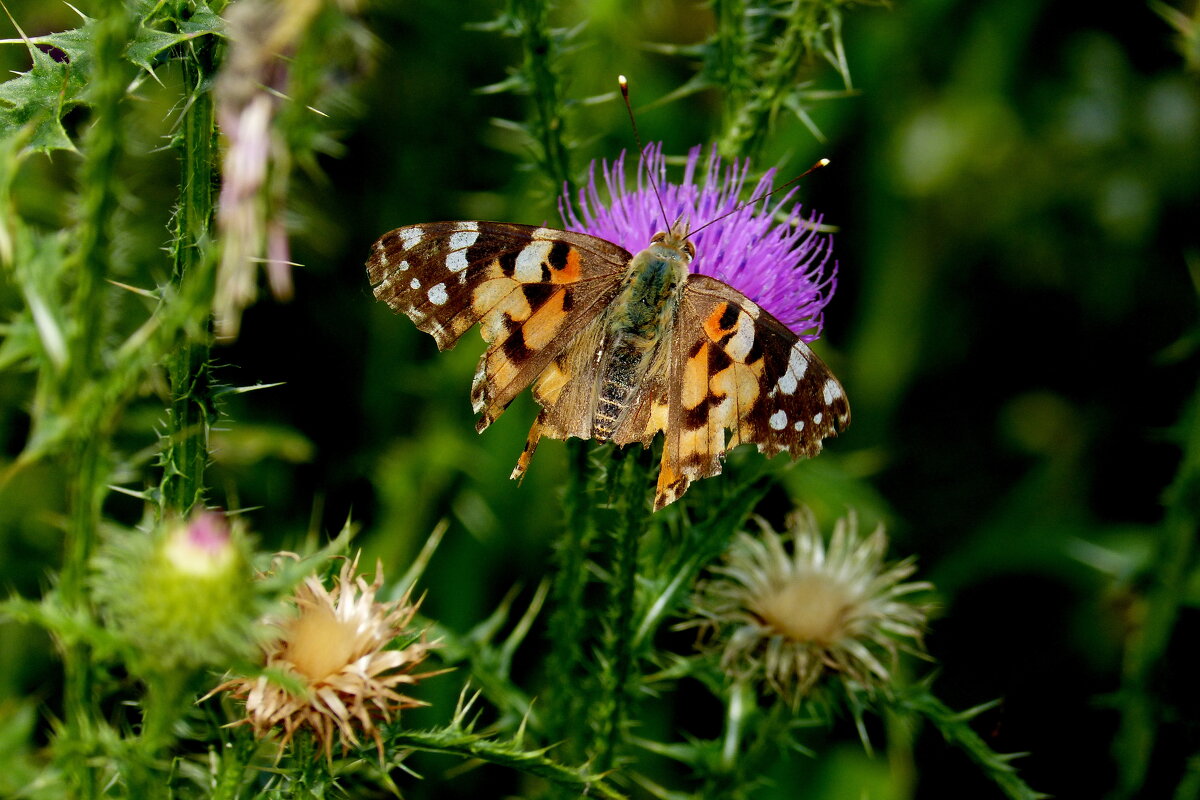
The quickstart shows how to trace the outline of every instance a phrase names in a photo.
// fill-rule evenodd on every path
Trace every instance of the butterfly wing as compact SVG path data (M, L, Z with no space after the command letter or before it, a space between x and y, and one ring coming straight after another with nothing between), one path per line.
M670 349L666 437L655 502L656 511L681 496L691 481L720 473L722 454L738 444L752 441L768 457L785 450L795 458L816 456L824 438L835 435L850 422L850 410L843 388L822 361L795 333L730 286L707 276L692 273L687 279ZM727 443L726 429L736 432Z
M440 349L452 348L463 334L477 323L490 346L481 358L472 387L473 408L482 415L476 429L483 431L529 383L546 369L609 303L632 256L625 250L605 240L583 234L516 224L466 221L418 224L399 228L384 235L373 246L366 266L376 297L413 320L417 327L434 337Z

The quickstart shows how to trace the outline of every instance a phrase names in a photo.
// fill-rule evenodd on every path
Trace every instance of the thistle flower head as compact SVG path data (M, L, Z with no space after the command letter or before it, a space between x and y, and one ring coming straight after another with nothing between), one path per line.
M624 152L611 164L602 161L599 171L608 201L602 199L594 161L587 186L578 195L579 214L563 199L559 205L568 228L607 239L634 253L646 248L652 236L682 217L696 234L689 237L697 251L689 269L733 286L809 342L819 337L823 321L823 309L836 288L836 263L831 264L832 237L818 233L819 216L803 216L800 205L790 205L795 190L738 208L749 173L749 161L724 165L713 147L698 180L701 147L690 150L681 183L668 183L661 144L651 144L640 159L635 189L626 188ZM757 197L770 191L775 170L770 170L758 181L752 196ZM648 176L652 174L662 200L661 209ZM699 227L730 214L700 231Z
M139 673L170 671L220 663L249 655L252 632L258 612L253 592L249 589L250 570L246 543L222 513L201 510L186 521L175 518L148 532L142 530L114 531L93 559L91 580L94 595L102 614L129 647L132 668Z
M926 582L904 582L916 569L911 559L888 565L883 562L887 541L882 526L865 539L859 536L854 516L839 520L827 545L810 514L796 514L788 535L781 536L763 523L761 535L740 534L715 576L699 588L695 602L721 651L721 668L737 677L761 680L795 706L826 674L839 677L845 686L873 691L888 685L899 650L922 653L922 633L930 607L907 600L907 595L933 588Z
M424 704L399 692L397 687L414 684L427 675L414 675L411 670L425 658L429 649L422 632L409 629L417 608L407 597L383 604L375 599L383 580L379 566L371 584L357 573L357 558L346 562L328 590L319 579L311 575L297 588L291 601L296 613L287 619L273 621L279 634L265 646L265 669L262 675L230 680L215 689L245 700L246 717L238 722L251 725L259 738L279 727L285 747L302 728L308 731L328 758L332 758L333 741L339 738L343 752L360 745L360 735L372 738L383 756L379 722L389 722L401 709ZM271 673L284 673L286 680L272 679ZM388 649L397 639L402 645L397 649Z

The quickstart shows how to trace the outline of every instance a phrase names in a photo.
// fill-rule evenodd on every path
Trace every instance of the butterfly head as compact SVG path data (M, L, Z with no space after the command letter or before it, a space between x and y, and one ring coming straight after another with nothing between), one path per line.
M670 262L675 263L686 269L695 256L696 250L694 245L688 238L690 225L684 216L680 215L667 231L660 231L651 238L650 250L655 251L656 256Z

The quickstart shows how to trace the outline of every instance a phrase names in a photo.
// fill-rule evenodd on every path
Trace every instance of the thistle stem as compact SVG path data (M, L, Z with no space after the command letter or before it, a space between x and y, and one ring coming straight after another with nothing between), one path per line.
M221 750L216 782L211 800L237 800L241 787L245 780L245 769L254 751L253 737L243 735Z
M597 797L617 800L623 796L604 781L597 770L564 766L559 758L548 758L542 750L523 750L508 741L497 741L460 728L452 727L428 731L398 730L387 737L388 751L396 752L408 749L452 755L471 760L478 760L518 770L545 780L569 793L570 797Z
M970 726L971 712L956 712L949 708L923 685L919 685L891 699L897 711L921 716L937 728L947 743L961 749L1010 800L1038 800L1047 796L1030 788L1019 776L1011 763L1013 757L995 753Z
M752 157L761 149L796 78L796 72L803 60L811 56L821 23L821 4L796 0L786 12L783 32L770 40L769 54L761 66L755 66L751 49L762 47L747 31L747 10L742 0L716 0L718 54L728 87L722 131L718 139L718 150L723 158Z
M648 516L645 499L646 471L636 454L620 450L613 471L609 497L616 518L609 534L600 540L602 564L608 574L608 595L599 616L601 639L597 648L597 697L589 705L588 730L592 732L592 744L587 750L597 771L604 772L612 767L622 745L633 696L633 680L636 664L633 646L636 630L635 598L639 542L646 529Z
M547 663L550 683L548 694L553 698L547 713L548 734L551 740L564 741L580 714L581 695L578 690L583 674L585 624L584 591L587 582L586 553L594 532L593 505L587 482L589 457L587 443L571 440L567 445L570 462L564 500L565 528L555 547L555 571L550 593L551 614L548 624L548 636L551 647Z
M519 21L525 62L524 68L531 85L535 111L532 126L542 150L543 169L555 184L556 191L565 187L567 196L573 196L568 147L566 141L561 82L554 66L557 44L549 28L548 11L550 4L542 0L510 0L510 14Z
M1149 574L1153 582L1147 592L1147 605L1144 623L1131 639L1125 660L1121 724L1113 745L1120 771L1116 798L1131 798L1139 796L1152 756L1160 720L1156 701L1151 692L1152 674L1166 652L1193 564L1194 539L1200 526L1200 390L1199 386L1181 418L1178 428L1182 439L1183 456L1175 479L1167 492L1167 505L1162 538L1156 566Z
M201 88L207 71L211 71L214 45L213 37L203 37L186 47L182 60L185 82L191 91L182 120L180 203L175 222L172 283L176 292L182 289L185 280L191 282L193 292L199 286L199 302L210 308L215 286L215 270L209 241L214 212L215 144L214 106L211 91ZM181 343L167 359L171 396L162 460L163 472L160 495L161 513L184 516L203 499L203 477L208 458L208 432L215 415L211 393L208 326L200 338L188 337L186 329Z
M103 290L111 262L111 220L117 208L116 166L120 156L122 104L129 71L122 55L131 27L124 3L110 0L102 5L94 28L92 89L95 121L86 137L80 174L81 206L72 314L75 324L69 333L69 361L60 388L58 411L67 407L95 381L102 370L101 347L106 338ZM89 613L85 577L98 526L105 482L102 468L106 449L101 430L106 414L80 414L94 423L79 431L69 451L69 523L59 590L64 604L73 613ZM66 723L61 737L87 753L97 722L94 699L91 651L86 644L75 642L64 649ZM74 758L70 767L78 797L87 798L98 795L97 778L88 758Z

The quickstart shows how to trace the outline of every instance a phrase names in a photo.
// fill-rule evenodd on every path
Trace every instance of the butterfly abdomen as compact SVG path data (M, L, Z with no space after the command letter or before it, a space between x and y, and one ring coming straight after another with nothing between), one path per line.
M608 359L600 375L593 418L593 434L599 441L607 441L616 429L654 354L655 341L625 333L610 339L606 348Z
M640 253L631 261L622 289L612 304L606 320L603 347L599 355L600 362L593 414L593 436L602 441L609 440L629 409L629 403L662 349L679 307L679 295L687 272L686 259L677 248L655 244Z

